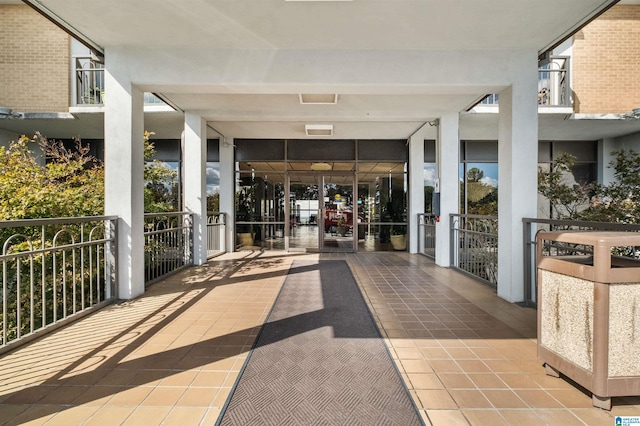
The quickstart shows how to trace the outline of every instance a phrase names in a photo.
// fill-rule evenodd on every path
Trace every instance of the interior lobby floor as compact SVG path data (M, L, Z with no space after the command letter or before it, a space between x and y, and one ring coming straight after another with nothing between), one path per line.
M346 259L410 394L426 425L605 425L614 424L614 416L640 416L640 397L614 398L611 412L592 407L591 396L564 379L546 376L542 363L536 356L536 310L508 303L496 296L493 289L452 270L441 268L423 256L396 252L345 254L317 254L247 251L219 256L203 266L187 269L151 286L142 297L110 306L4 355L0 355L0 425L97 425L183 425L216 424L257 335L278 294L293 259L311 260Z

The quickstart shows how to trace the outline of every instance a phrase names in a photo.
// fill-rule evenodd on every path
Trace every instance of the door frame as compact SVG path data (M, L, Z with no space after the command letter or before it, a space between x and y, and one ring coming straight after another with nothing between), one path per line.
M290 219L286 220L285 231L285 250L289 251L308 250L317 250L321 253L327 252L356 253L358 247L357 204L358 196L357 175L355 172L325 171L320 172L316 171L287 171L285 178L286 183L285 192L285 217ZM324 244L325 238L324 219L326 210L324 200L324 189L326 177L335 177L336 176L347 177L351 179L353 204L352 209L353 213L352 249L336 251L334 250L327 250ZM291 248L291 230L292 226L291 219L291 199L290 195L291 181L291 176L297 176L314 177L315 183L318 189L318 209L317 213L318 231L318 247Z

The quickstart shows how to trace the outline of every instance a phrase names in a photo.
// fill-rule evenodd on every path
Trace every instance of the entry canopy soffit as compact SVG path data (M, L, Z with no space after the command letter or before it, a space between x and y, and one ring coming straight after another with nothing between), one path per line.
M24 0L97 50L106 50L108 68L110 50L146 55L154 71L171 67L170 78L136 82L142 90L155 92L179 110L198 113L206 119L211 130L208 137L227 136L245 138L304 138L306 125L329 124L334 126L333 139L406 139L425 123L445 114L464 110L487 94L501 91L504 86L493 77L485 78L489 71L463 69L461 55L471 51L485 65L500 62L498 51L543 52L608 7L617 0L363 0L341 1L228 0ZM445 80L450 78L446 71L455 67L454 74L468 83L437 81L429 86L397 77L397 70L424 80L422 69L402 59L434 51ZM302 105L299 97L304 94L337 95L337 103ZM343 57L362 68L347 69ZM199 65L208 81L191 68ZM224 61L210 51L226 55ZM364 82L362 69L369 74Z

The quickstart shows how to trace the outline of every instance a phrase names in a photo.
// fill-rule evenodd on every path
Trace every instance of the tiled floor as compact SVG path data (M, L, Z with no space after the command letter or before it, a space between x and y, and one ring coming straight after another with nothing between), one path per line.
M287 254L279 252L243 252L223 256L202 267L189 269L151 287L144 297L106 308L13 352L0 356L0 424L37 424L58 425L91 424L171 425L213 424L220 413L260 326L269 312L293 258L319 259L321 255ZM613 415L640 415L640 398L615 398L611 413L591 407L591 398L564 380L546 376L536 353L535 310L503 302L487 287L450 270L439 268L423 256L388 253L326 254L322 258L346 258L361 287L406 384L427 425L561 424L614 425Z

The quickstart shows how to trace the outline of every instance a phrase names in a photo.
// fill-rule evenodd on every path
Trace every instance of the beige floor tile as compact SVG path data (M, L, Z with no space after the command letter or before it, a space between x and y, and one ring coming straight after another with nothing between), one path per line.
M130 426L139 426L160 425L170 411L172 407L139 407L124 421L123 425Z
M435 373L459 373L464 371L462 369L455 360L429 360L429 364Z
M513 391L532 408L537 408L558 409L564 407L559 402L548 393L544 390L539 389L520 389Z
M443 389L444 385L443 384L435 373L408 373L408 379L412 385L413 389Z
M225 371L200 371L191 383L191 387L222 387L226 381L227 377L229 373Z
M406 373L410 374L411 373L433 373L434 371L430 365L427 361L419 360L401 360L401 364L404 369Z
M537 410L537 414L542 420L546 424L552 425L575 426L581 426L585 423L577 417L569 410L559 409L561 410L555 409L550 410L546 409L541 410ZM611 419L610 425L614 425L613 419Z
M561 403L565 407L570 409L577 408L592 408L592 398L575 389L552 389L547 391L550 395Z
M130 388L123 388L108 401L107 405L112 406L137 406L141 404L149 395L153 390L153 388L147 387L132 387Z
M467 376L478 388L483 389L497 389L506 388L507 386L500 378L499 376L494 373L468 373Z
M458 406L462 409L468 408L469 409L474 408L478 409L483 408L493 408L492 404L489 401L480 390L453 389L448 391Z
M428 410L433 409L437 410L442 409L457 409L458 407L453 399L446 390L416 390L416 394L420 402L422 408Z
M527 404L513 392L509 390L483 390L482 392L488 400L492 403L495 408L503 409L514 408L528 408Z
M467 420L461 412L457 410L427 410L427 415L429 420L433 426L468 426L469 422Z
M438 377L444 385L446 389L474 389L477 387L465 373L437 373Z
M527 409L523 410L509 410L505 409L500 411L500 413L504 418L509 425L544 425L543 420L538 416L536 411Z
M72 407L60 412L51 418L47 424L54 426L65 426L82 424L95 414L101 407L78 406L80 407Z
M468 421L470 425L475 426L506 426L510 424L507 422L498 410L470 410L462 410L463 414Z
M187 407L208 407L214 404L215 398L219 392L219 388L195 388L191 387L186 390L176 404L176 406Z
M179 399L183 394L186 390L183 388L159 387L158 388L154 388L141 405L146 406L174 406Z
M611 425L615 425L614 421L614 417L609 412L599 409L591 408L589 409L570 409L571 413L572 413L581 420L585 424L590 426Z
M98 409L92 417L84 424L88 426L96 425L97 426L122 424L136 409L136 407L108 406Z
M13 413L6 412L0 408L0 423L7 426L20 425L42 425L44 424L61 411L65 410L65 406L55 406L49 405L45 406L37 405L25 407L27 409L22 410L23 406L14 406L17 410Z

